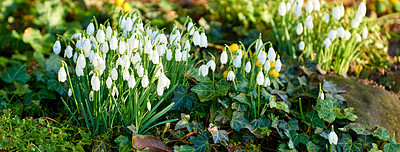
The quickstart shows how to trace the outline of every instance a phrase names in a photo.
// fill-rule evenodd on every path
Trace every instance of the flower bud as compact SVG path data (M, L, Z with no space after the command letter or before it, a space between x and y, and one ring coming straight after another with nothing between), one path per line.
M65 82L67 78L65 77L67 77L66 72L64 66L62 66L59 71L58 74L58 81L63 82Z
M305 45L304 41L301 41L299 44L299 50L303 51L305 47Z
M59 54L61 50L61 44L59 40L58 40L54 43L53 48L53 50L55 54Z

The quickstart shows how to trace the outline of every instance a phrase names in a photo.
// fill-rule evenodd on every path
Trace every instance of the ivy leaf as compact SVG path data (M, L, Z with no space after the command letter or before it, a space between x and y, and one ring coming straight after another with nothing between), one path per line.
M50 71L56 74L57 72L58 74L58 72L61 67L61 59L57 54L51 53L50 57L47 60L46 58L45 65L45 69L48 71Z
M336 118L341 119L347 119L351 121L355 121L357 117L354 113L354 111L353 113L354 108L347 108L343 109L338 107L335 107Z
M200 134L196 137L190 140L194 145L193 146L194 150L195 148L195 152L204 152L209 151L211 150L211 146L209 142L208 141L207 133L209 132L205 131L201 134Z
M238 102L234 102L231 106L233 110L242 111L242 112L247 111L247 108L248 106L244 104Z
M177 87L174 91L174 96L172 100L170 101L173 103L175 103L171 110L175 110L179 109L183 106L187 108L188 109L192 108L193 102L197 99L193 93L187 93L188 87L186 86L179 86L181 87Z
M323 128L325 129L326 127L323 122L318 116L317 112L315 110L311 110L308 114L307 112L306 119L309 123L310 122L312 127L315 128L320 127L318 128Z
M362 135L372 135L370 134L372 133L367 130L366 129L364 125L357 123L351 123L349 124L344 127L345 129L346 130L351 129L357 133L357 134Z
M191 115L186 115L182 113L181 116L181 120L179 121L178 122L175 127L175 130L178 130L183 128L187 128L187 129L190 133L192 128L190 122L189 124L190 116Z
M211 84L205 83L199 83L191 89L191 90L197 94L201 102L203 102L211 100L219 96L223 96L227 94L229 87L228 85L222 84L215 84L216 88L215 90Z
M194 152L195 150L195 148L191 147L188 145L182 145L178 147L176 144L174 147L174 152Z
M123 147L127 145L128 143L129 145L129 138L125 136L121 135L113 141L116 143L121 147Z
M67 90L66 89L63 85L63 83L61 83L58 81L54 79L49 79L51 80L48 80L47 84L47 88L51 90L57 91L60 95L64 95L65 94Z
M220 130L212 132L212 136L214 143L225 142L228 140L228 132L224 130Z
M338 86L334 83L329 81L324 81L323 86L323 90L330 93L331 94L345 93L346 91L342 88Z
M285 103L281 101L276 103L277 105L276 104L276 109L286 111L284 112L289 113L289 106Z
M308 139L308 135L307 135L304 133L300 133L300 134L295 131L291 130L293 131L290 131L290 135L294 145L292 146L296 147L299 143L307 144Z
M283 121L285 120L280 120L279 128L280 128L286 131L293 131L291 130L295 131L299 129L298 122L299 121L295 119L291 119L287 122Z
M250 124L254 127L256 128L257 127L261 128L266 127L270 127L271 125L271 121L266 119L265 116L263 116L257 119L253 119L253 120Z
M220 122L223 124L224 124L229 121L229 117L225 115L225 113L221 110L220 109L217 113L219 114L215 117L215 121Z
M232 129L235 129L236 131L240 131L240 129L245 128L247 124L248 125L249 125L249 121L244 117L244 113L242 112L234 111L232 115L231 123L230 124Z
M356 152L361 152L363 149L362 145L359 143L353 143L352 140L351 136L347 134L342 134L342 137L338 143L339 146L341 146L344 152L353 152L358 151Z
M382 140L390 140L390 135L389 131L382 127L378 127L374 132L373 130L373 136L378 138Z
M14 66L8 69L1 77L2 80L7 83L10 83L14 81L21 84L26 84L30 77L26 72L26 65L16 65L18 66Z
M238 101L243 104L250 106L251 106L248 100L244 94L245 93L239 93L238 95L233 97L233 99Z
M320 147L319 147L312 142L313 141L308 141L306 145L308 151L311 152L318 152L320 149Z
M336 113L334 112L335 106L331 98L328 98L328 99L324 101L325 100L318 99L317 102L317 110L316 110L318 114L319 118L320 118L330 123L331 123L335 120L336 116Z
M400 152L400 144L396 142L396 139L395 134L394 132L393 136L388 143L385 144L383 150L385 152Z

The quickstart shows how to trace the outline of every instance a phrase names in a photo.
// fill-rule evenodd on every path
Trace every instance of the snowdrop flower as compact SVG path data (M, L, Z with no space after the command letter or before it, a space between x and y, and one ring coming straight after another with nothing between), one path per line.
M126 25L125 29L128 31L132 31L133 25L133 23L130 17L129 16L126 20Z
M172 53L171 49L168 49L167 51L166 58L169 62L172 58Z
M117 39L115 35L114 34L111 38L110 43L110 49L112 50L116 50L118 46L118 42Z
M259 64L264 64L266 61L267 57L264 51L260 51L258 55Z
M67 77L66 72L64 66L62 66L59 71L58 74L58 81L63 82L65 82L67 78L65 77Z
M207 38L204 32L202 34L201 32L200 38L201 36L200 47L202 47L207 48L208 44Z
M365 39L367 38L368 34L368 29L365 27L364 26L362 33L362 38Z
M278 12L280 16L285 16L286 11L286 7L284 2L281 2L278 9Z
M337 30L337 36L341 38L342 39L344 39L346 35L345 31L343 27L339 27Z
M233 71L229 71L227 75L227 81L234 81L235 77L235 73L234 75Z
M151 111L151 104L148 100L147 105L148 112L149 111Z
M251 64L249 60L246 64L245 68L245 72L248 73L249 73L251 69Z
M298 6L299 5L301 8L303 6L304 0L296 0Z
M159 62L159 56L157 51L152 51L152 53L150 55L150 60L151 60L153 64L158 64Z
M199 71L199 75L202 75L204 77L208 75L208 66L203 64L203 65L200 66Z
M297 5L296 4L295 11L295 15L298 17L300 17L302 13L302 9L301 6Z
M112 80L111 77L108 77L106 81L106 85L108 89L110 89L112 84Z
M67 57L67 58L71 58L73 54L73 49L69 44L65 50L64 54L64 58Z
M211 60L209 61L208 61L207 65L214 73L216 66L216 65L214 61L215 60Z
M90 91L89 96L89 101L93 101L94 96L93 95L93 91Z
M104 53L102 54L107 54L109 50L109 48L108 43L103 43L101 46L100 50Z
M223 51L221 55L221 59L220 57L221 60L221 64L226 64L228 59L228 56L226 51Z
M157 94L160 96L162 96L164 92L164 88L161 84L160 86L160 81L159 84L157 86Z
M336 39L336 34L337 34L336 30L330 30L330 33L329 31L328 36L332 41Z
M59 40L58 40L54 43L53 48L53 50L55 54L59 54L61 50L61 44Z
M115 97L115 96L118 97L119 93L117 88L115 85L112 90L112 96Z
M77 66L76 65L76 69L75 70L78 77L83 76L84 75L83 70L83 68L81 68Z
M187 28L187 32L188 30L189 35L193 35L195 30L195 29L192 22L189 22Z
M123 72L123 80L124 80L128 81L129 79L130 74L128 70L129 69L124 69Z
M93 90L95 91L99 91L100 89L100 82L99 77L98 77L94 75L93 75L91 79L91 85Z
M195 31L193 37L193 42L195 46L200 46L201 42L201 38L199 32L200 31Z
M266 77L265 78L263 86L266 87L270 86L270 80L268 76Z
M277 59L276 64L275 62L275 67L276 71L280 72L282 64L280 60L281 59Z
M112 28L109 26L107 26L106 30L106 34L108 39L111 39L112 33Z
M357 42L361 42L362 41L361 36L357 33L356 32L355 37Z
M361 2L356 13L356 19L360 22L361 22L363 17L365 16L366 12L366 4L363 2Z
M118 78L118 73L116 69L117 68L113 68L111 72L111 73L112 80L117 80Z
M121 39L119 43L119 45L118 50L121 55L124 54L127 49L126 50L126 45L124 41Z
M313 29L313 25L312 18L311 16L307 16L306 19L306 25L305 23L306 28L311 29Z
M147 75L148 74L144 75L142 79L142 83L141 83L143 88L147 88L149 83L149 79Z
M314 0L313 7L315 11L320 11L320 4L319 0Z
M259 72L256 79L258 85L263 85L264 83L264 75L262 71L259 71Z
M128 87L130 88L134 88L136 84L136 81L134 75L130 75L128 82Z
M139 77L143 77L144 73L144 69L142 65L139 65L137 69L137 73Z
M269 71L271 67L271 63L270 62L272 61L267 61L264 65L264 71L267 72Z
M328 49L332 42L331 41L329 38L326 38L323 43L324 43L324 46Z
M304 41L301 41L299 44L299 50L302 50L303 51L305 47L305 45Z
M358 28L360 24L360 22L356 19L352 19L352 20L351 24L352 28Z
M81 68L81 69L85 68L86 64L86 62L85 58L83 54L79 54L77 61L77 67Z
M286 9L288 12L291 8L291 4L292 3L288 2L286 4Z
M350 32L346 30L345 33L345 39L346 41L350 39L351 35L351 33Z
M330 20L330 17L329 13L326 13L324 19L326 24L328 24Z
M72 93L72 89L70 87L68 91L68 96L71 97L73 92Z
M297 35L301 35L303 32L303 27L302 23L298 23L296 30Z
M103 30L100 29L97 31L96 38L99 43L104 43L105 41L105 34Z
M257 39L255 47L256 51L257 52L261 51L263 46L263 43L261 39ZM232 50L231 49L231 51L232 51Z
M76 51L73 56L73 60L76 64L78 56L77 52Z
M126 17L122 17L121 15L119 22L120 26L119 26L121 29L125 29L126 25Z
M74 33L71 37L71 39L80 39L82 37L82 33Z
M94 26L94 25L95 24L91 23L87 26L86 32L89 34L94 35L94 29L95 31Z
M176 50L175 53L175 60L178 62L180 62L182 57L182 53L178 50Z
M241 67L241 58L240 57L236 57L233 62L234 66L234 67L239 68ZM264 56L264 63L266 58L265 54L264 53L265 58ZM263 50L262 52L264 52Z
M325 100L325 97L323 92L320 93L320 98L321 100Z
M339 7L335 7L334 9L333 7L332 13L332 17L337 20L339 20L341 18L341 14L340 9Z
M331 131L328 137L330 145L331 144L337 145L338 141L338 137L336 133L333 131Z
M187 61L187 60L190 56L191 55L186 52L188 51L182 51L182 61Z
M268 51L268 60L270 61L274 61L276 58L276 54L273 48L271 46Z
M343 17L345 12L344 13L345 9L344 11L344 6L343 5L339 7L340 9L340 17Z
M306 4L306 12L311 13L313 10L313 4L312 0L308 0Z

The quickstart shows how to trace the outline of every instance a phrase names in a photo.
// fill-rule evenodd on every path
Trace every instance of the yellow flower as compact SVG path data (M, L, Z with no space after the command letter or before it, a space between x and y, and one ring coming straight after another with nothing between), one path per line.
M234 43L236 44L233 44L229 46L231 53L232 53L236 52L239 48L238 44Z
M275 65L276 61L270 61L271 68L270 66L271 69L275 67ZM275 69L274 68L274 70L275 70Z
M130 5L128 3L124 3L123 6L123 12L128 12L132 9Z
M115 5L118 6L122 6L124 4L124 0L115 0Z
M279 76L279 72L275 69L272 69L269 74L271 76L273 76L273 78L277 78Z
M398 1L399 0L390 0L392 4L396 5Z
M228 71L224 71L223 74L223 78L226 79L227 77L227 75Z
M256 66L262 66L262 64L259 64L259 59L257 57ZM266 56L268 56L267 52L265 52ZM251 51L250 54L252 54ZM266 60L266 62L267 62L267 61ZM271 63L272 63L272 62L271 61ZM275 62L274 63L275 65ZM271 68L272 68L272 67L271 66Z

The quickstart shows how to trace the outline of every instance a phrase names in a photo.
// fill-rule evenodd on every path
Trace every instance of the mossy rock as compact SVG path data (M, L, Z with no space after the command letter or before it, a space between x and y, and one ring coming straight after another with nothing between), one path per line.
M341 94L345 99L345 103L347 107L354 107L354 112L358 117L356 121L357 122L365 125L368 130L372 130L379 126L385 127L391 134L395 131L397 135L400 135L400 101L392 95L387 91L383 89L377 87L373 87L351 79L338 76L326 76L325 79L334 83L340 87L346 90L346 94ZM396 140L400 142L400 136L396 136Z

